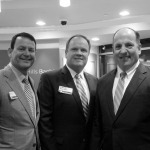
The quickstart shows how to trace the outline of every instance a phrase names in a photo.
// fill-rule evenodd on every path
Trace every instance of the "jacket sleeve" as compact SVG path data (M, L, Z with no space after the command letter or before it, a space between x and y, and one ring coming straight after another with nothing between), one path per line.
M98 89L98 85L97 88L95 101L95 105L94 118L92 129L92 131L90 143L89 149L92 150L100 150L101 148L101 136L102 138L101 131L101 125L100 121L101 122L100 103L98 95L99 90Z
M41 145L41 149L44 150L57 150L56 145L56 140L54 136L54 131L53 118L52 119L53 114L54 100L54 96L53 87L50 79L50 75L45 73L43 75L42 73L40 80L38 88L38 95L40 107L40 112L39 129L39 134Z

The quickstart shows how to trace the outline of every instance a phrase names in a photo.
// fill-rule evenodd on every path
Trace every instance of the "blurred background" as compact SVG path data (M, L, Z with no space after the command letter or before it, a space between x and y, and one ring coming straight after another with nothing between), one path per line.
M34 36L37 41L37 57L36 62L29 72L33 77L36 81L36 87L38 84L40 75L46 71L57 69L61 67L65 64L65 44L67 39L71 36L75 34L82 34L88 37L92 44L91 53L85 71L86 71L98 77L100 77L104 74L115 68L115 63L113 59L112 46L112 38L115 31L122 27L130 27L139 32L141 37L142 49L142 53L139 59L146 65L150 65L150 1L148 0L69 0L64 0L65 2L69 1L70 5L66 7L60 5L60 0L0 0L0 69L4 67L9 61L7 54L7 50L9 47L12 36L17 33L22 32L26 32L30 33Z

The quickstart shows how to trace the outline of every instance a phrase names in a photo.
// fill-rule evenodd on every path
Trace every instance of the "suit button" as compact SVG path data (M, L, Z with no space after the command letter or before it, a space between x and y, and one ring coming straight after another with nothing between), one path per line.
M86 141L84 137L83 140L84 143Z
M36 147L36 143L35 144L34 142L33 147Z

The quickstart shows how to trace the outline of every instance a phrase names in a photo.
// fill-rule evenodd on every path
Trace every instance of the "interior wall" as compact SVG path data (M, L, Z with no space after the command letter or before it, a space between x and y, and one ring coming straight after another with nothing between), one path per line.
M99 51L97 46L92 46L90 52L88 59L87 65L85 67L84 71L85 71L99 78L99 73L100 75L99 70ZM60 67L64 66L64 65L66 62L65 51L65 47L63 47L62 44L59 50L60 66Z
M58 48L56 49L47 49L37 50L36 55L36 60L33 66L29 69L29 73L34 80L35 82L35 86L37 89L39 81L41 74L45 72L55 70L53 69L58 69L60 68L59 55L59 50ZM7 54L7 50L0 50L0 69L4 68L9 62L9 58Z
M37 41L37 45L36 60L33 66L30 68L29 73L34 80L35 82L35 86L37 89L39 82L39 81L41 74L47 71L52 71L50 70L58 69L64 65L65 61L65 42L53 43L49 43L49 41ZM94 46L91 49L90 54L87 65L84 70L93 75L99 77L99 60L98 47ZM0 48L0 69L4 68L9 62L9 58L7 54L7 49L8 49L10 44L10 40L6 41L0 42L1 47Z
M37 50L36 56L36 60L33 66L29 69L29 73L34 80L35 82L35 87L37 88L38 86L41 74L45 72L55 70L60 68L59 63L60 63L59 60L59 50L58 48L56 49L47 49Z

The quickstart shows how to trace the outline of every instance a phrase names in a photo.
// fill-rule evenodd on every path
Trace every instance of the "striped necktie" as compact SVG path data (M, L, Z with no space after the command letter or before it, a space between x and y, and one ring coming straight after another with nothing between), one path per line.
M122 72L121 71L120 76L115 92L114 99L114 109L115 115L117 112L119 107L123 96L124 85L124 81L126 74L127 76L126 72Z
M33 117L35 118L35 111L34 98L33 98L30 84L27 78L24 78L22 82L24 83L24 92L27 99L28 103L30 107L31 112Z
M84 114L87 120L88 110L88 99L86 95L85 91L81 82L81 75L76 74L75 77L76 81L76 85L78 92L79 93L83 108Z

